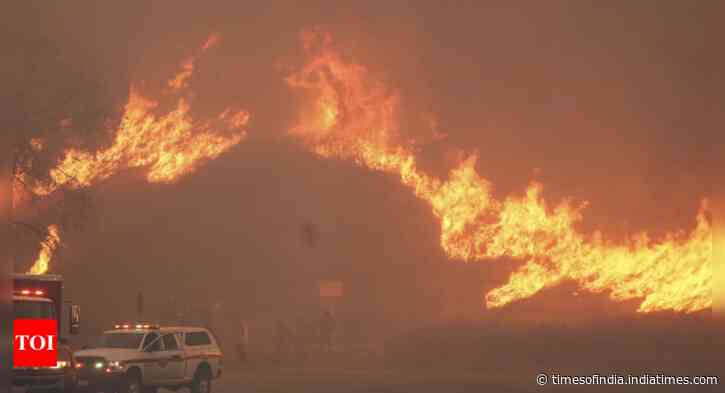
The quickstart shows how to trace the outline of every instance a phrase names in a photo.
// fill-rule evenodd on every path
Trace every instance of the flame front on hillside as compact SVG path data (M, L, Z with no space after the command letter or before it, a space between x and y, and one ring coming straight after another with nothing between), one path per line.
M642 299L638 312L669 310L689 313L711 307L712 253L712 236L710 224L705 217L705 201L697 217L697 226L690 234L672 233L657 241L650 240L646 234L638 234L621 244L606 240L602 234L584 235L574 229L586 204L575 205L565 202L552 209L540 198L541 184L530 184L524 196L508 198L502 201L493 198L491 184L477 173L475 154L461 161L444 182L419 170L411 145L402 141L397 115L399 95L371 76L363 66L345 60L333 45L331 35L318 29L304 32L301 38L308 62L286 79L290 87L314 95L313 102L303 102L298 123L289 132L301 140L319 156L348 160L367 168L395 175L420 198L428 203L441 223L441 246L451 258L472 261L505 256L529 261L510 277L508 282L484 295L488 307L501 307L568 280L575 280L581 288L594 292L607 292L613 300Z
M76 149L66 150L64 157L50 173L52 182L35 186L35 194L48 195L64 184L73 187L84 187L105 179L123 169L142 167L148 169L146 177L149 182L172 182L193 171L204 161L216 158L244 139L249 118L248 112L229 108L212 118L204 121L194 121L191 116L189 100L183 97L177 99L175 108L162 115L154 114L160 102L144 95L135 87L131 87L128 101L125 106L123 116L111 146L96 152L89 152ZM172 93L177 93L186 87L193 70L194 56L182 63L182 70L168 83ZM202 52L214 45L220 39L213 35L202 47Z
M114 131L113 143L107 148L92 152L68 148L56 166L49 171L50 182L36 182L23 172L17 173L13 186L13 203L16 208L26 204L30 196L28 190L39 196L47 196L63 186L74 188L88 187L97 182L106 179L124 169L145 168L147 181L155 183L167 183L175 181L198 168L205 161L217 158L244 139L249 116L247 111L228 108L212 118L204 121L195 121L190 114L191 107L188 99L183 96L176 98L176 105L166 113L156 114L161 103L141 93L139 88L132 86L119 127ZM180 71L169 81L167 93L177 95L184 92L193 73L194 63L198 56L219 42L220 36L212 34L201 48L199 54L188 58L182 63ZM59 244L58 228L50 225L48 237L42 245L41 253L30 271L35 274L41 274L47 271L54 252ZM33 139L30 143L34 151L41 151L44 147L42 139ZM60 123L65 127L72 125L71 119L65 119Z

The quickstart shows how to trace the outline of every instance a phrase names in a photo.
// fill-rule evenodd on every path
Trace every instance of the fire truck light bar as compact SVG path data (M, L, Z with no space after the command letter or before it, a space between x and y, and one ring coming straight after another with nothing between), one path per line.
M37 296L41 296L45 295L45 292L43 290L39 290L23 289L24 290L16 291L16 293L26 296L34 295Z
M153 324L144 323L142 324L133 324L125 323L123 324L118 324L114 325L115 330L116 329L159 329L160 327L159 325Z

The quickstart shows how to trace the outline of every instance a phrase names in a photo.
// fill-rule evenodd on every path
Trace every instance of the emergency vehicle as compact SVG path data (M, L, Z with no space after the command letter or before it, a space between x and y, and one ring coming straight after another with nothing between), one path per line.
M80 308L76 305L65 304L62 297L63 291L63 281L60 275L51 275L13 274L13 319L35 319L56 320L59 339L59 344L57 348L57 362L55 366L49 367L13 367L12 374L12 385L24 387L29 391L51 391L70 392L74 390L77 378L73 365L74 361L72 351L63 336L65 326L68 326L68 333L77 334L80 326Z
M221 377L223 358L222 352L213 334L207 329L199 327L163 327L158 325L145 323L122 323L103 333L98 343L92 348L80 350L75 353L79 387L94 390L115 391L123 393L154 393L160 388L175 390L188 386L193 393L207 393L211 391L212 380Z

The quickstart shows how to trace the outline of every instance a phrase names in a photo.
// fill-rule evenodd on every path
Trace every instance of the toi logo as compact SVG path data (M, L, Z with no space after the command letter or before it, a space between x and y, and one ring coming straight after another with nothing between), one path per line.
M48 367L55 366L57 362L57 321L53 320L34 320L25 319L21 320L14 320L13 325L13 335L14 339L13 348L13 367Z

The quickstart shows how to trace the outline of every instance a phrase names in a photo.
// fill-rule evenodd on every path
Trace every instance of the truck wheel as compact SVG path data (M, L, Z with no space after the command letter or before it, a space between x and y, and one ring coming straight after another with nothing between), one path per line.
M211 393L212 389L211 382L211 376L208 370L202 369L203 370L198 370L194 377L191 387L191 393Z
M123 380L119 389L119 393L143 393L143 388L140 376L136 373L133 372L126 375Z
M64 380L64 385L61 391L61 392L66 393L72 393L77 391L77 377L75 376L71 376L73 377L69 377Z

